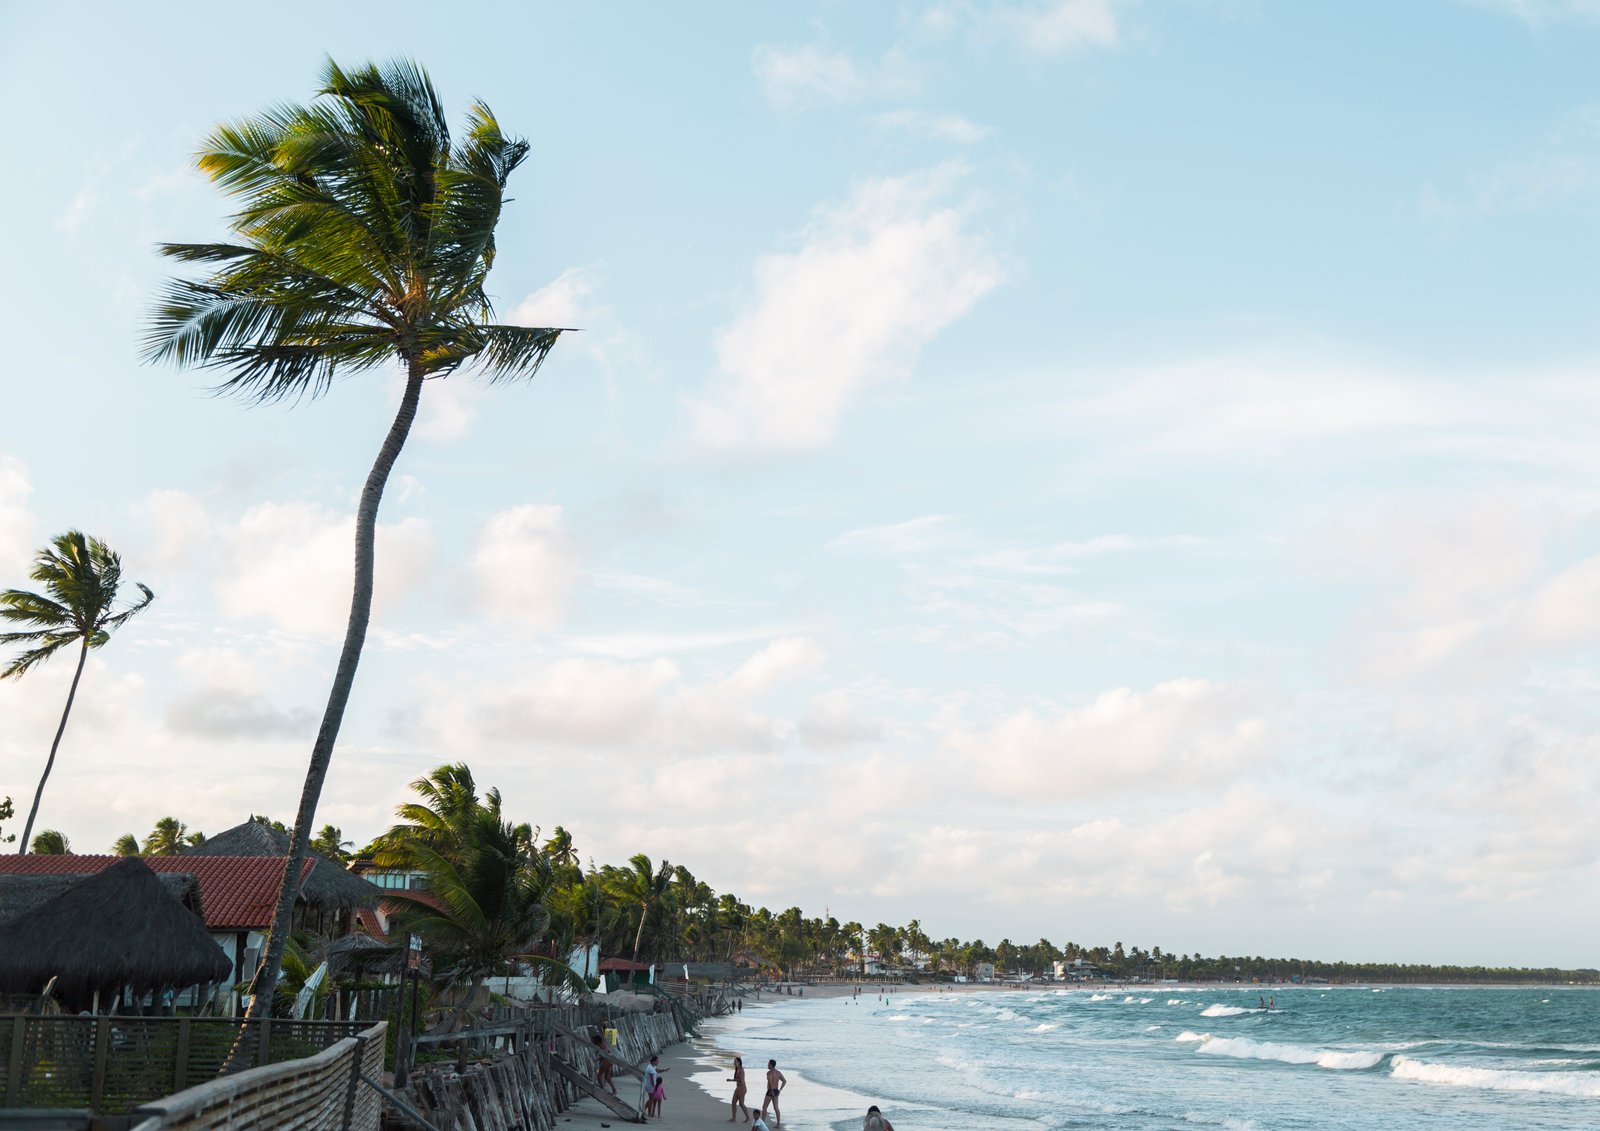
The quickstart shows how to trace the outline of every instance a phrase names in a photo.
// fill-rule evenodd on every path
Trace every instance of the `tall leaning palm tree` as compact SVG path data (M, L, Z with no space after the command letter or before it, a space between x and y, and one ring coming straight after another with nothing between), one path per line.
M505 135L487 105L472 105L464 138L453 144L440 100L424 70L407 60L347 71L329 60L314 104L278 107L246 121L220 126L202 143L198 168L238 204L228 242L162 245L162 253L180 262L206 265L206 278L171 282L153 317L147 340L148 359L213 369L224 375L216 390L255 403L316 398L341 376L395 365L405 374L400 404L361 493L356 515L353 592L346 632L306 775L267 951L254 983L251 1018L269 1011L290 925L300 868L367 632L373 591L375 526L383 491L415 418L424 383L470 367L495 382L532 377L561 331L496 324L484 283L495 256L494 236L508 178L527 156L528 143Z
M0 593L0 622L28 627L0 633L0 646L21 644L24 650L0 671L0 678L18 678L76 641L79 645L78 661L62 715L20 841L19 854L27 851L42 797L65 730L89 651L105 646L113 632L155 599L149 587L135 583L143 598L118 611L117 602L122 580L121 559L103 542L73 529L59 536L37 554L29 577L43 587L43 594L13 589Z

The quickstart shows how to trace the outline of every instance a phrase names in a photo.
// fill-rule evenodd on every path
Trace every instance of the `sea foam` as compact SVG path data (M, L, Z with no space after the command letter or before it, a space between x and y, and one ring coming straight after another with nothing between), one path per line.
M1431 1084L1496 1091L1540 1092L1587 1098L1600 1098L1600 1077L1591 1072L1534 1072L1444 1064L1417 1060L1403 1056L1395 1056L1392 1061L1391 1072L1394 1078Z
M1388 1054L1382 1051L1364 1050L1343 1051L1282 1042L1260 1042L1244 1038L1210 1037L1201 1041L1198 1051L1203 1054L1228 1056L1242 1059L1265 1060L1298 1065L1314 1065L1321 1068L1340 1071L1365 1070L1377 1066Z
M1217 1004L1212 1004L1202 1011L1201 1016L1208 1017L1230 1017L1259 1011L1255 1009Z

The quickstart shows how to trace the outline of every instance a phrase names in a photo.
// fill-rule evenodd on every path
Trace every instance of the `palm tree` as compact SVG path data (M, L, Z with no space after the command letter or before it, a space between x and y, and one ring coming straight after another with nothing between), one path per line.
M610 893L621 902L639 906L640 914L634 940L631 963L636 966L647 917L652 907L665 897L670 888L674 873L671 864L664 860L657 869L646 854L636 854L630 858L630 868L617 870L610 878Z
M562 826L557 824L554 829L552 835L544 844L542 850L555 864L565 867L577 867L580 859L575 851L571 833Z
M137 838L131 833L124 833L116 841L113 846L113 853L118 856L123 857L140 855L140 847Z
M30 853L37 855L67 855L71 853L70 844L67 837L58 830L45 829L35 836L30 844Z
M230 222L237 242L163 245L163 253L179 261L213 265L204 281L174 280L155 315L148 339L148 357L224 371L219 390L253 402L292 401L325 393L336 377L398 362L406 377L400 405L362 490L357 511L353 592L346 632L299 803L285 874L250 1016L269 1010L292 915L295 885L364 643L373 593L375 527L383 491L410 431L425 382L472 364L493 382L532 377L561 331L496 324L485 287L507 180L528 154L528 143L505 135L487 105L472 105L466 138L453 146L441 103L426 72L408 60L347 71L328 60L316 105L277 107L247 122L218 127L203 145L198 167L241 206Z
M180 855L185 848L203 843L204 833L188 833L186 825L174 817L166 816L157 821L151 833L146 837L140 850L140 855L153 856Z
M309 849L336 861L348 861L352 855L348 850L354 845L343 837L342 830L330 824L325 824L314 839L309 844Z
M22 834L19 853L26 852L45 786L53 766L89 651L103 646L116 629L147 606L155 597L148 587L135 582L144 598L118 612L115 607L122 578L121 558L101 541L73 529L53 539L52 545L39 551L29 576L44 587L45 595L19 590L0 592L0 620L30 627L0 634L0 645L22 644L26 647L0 673L0 678L17 678L73 642L79 642L79 658L61 719Z
M505 968L512 961L528 962L557 972L564 981L586 993L587 987L567 965L533 953L544 937L549 920L545 905L552 869L549 860L537 852L529 856L522 830L482 807L465 825L455 858L448 857L420 843L413 845L413 859L428 875L430 899L425 901L396 892L390 897L403 906L400 916L405 930L421 935L433 957L434 972L470 987L452 1016L441 1027L448 1031L465 1012L487 977Z

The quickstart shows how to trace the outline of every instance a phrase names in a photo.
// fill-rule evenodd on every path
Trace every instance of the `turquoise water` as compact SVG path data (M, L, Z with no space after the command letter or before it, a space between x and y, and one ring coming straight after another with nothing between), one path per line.
M1577 988L1271 987L1276 1009L1255 1009L1261 989L1171 985L1097 992L1085 990L916 993L778 1002L708 1026L708 1035L723 1054L742 1053L757 1098L761 1070L770 1056L789 1075L784 1126L799 1131L857 1131L868 1102L878 1103L900 1131L947 1131L1100 1128L1128 1131L1204 1127L1243 1131L1306 1129L1450 1129L1458 1131L1600 1127L1600 995ZM712 1091L726 1099L721 1075L705 1074Z

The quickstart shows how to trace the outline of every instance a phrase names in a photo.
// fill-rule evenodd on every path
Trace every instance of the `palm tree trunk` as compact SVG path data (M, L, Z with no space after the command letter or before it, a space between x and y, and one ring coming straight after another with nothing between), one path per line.
M334 679L314 746L297 813L266 953L251 986L252 999L246 1021L222 1071L223 1075L250 1067L245 1051L250 1046L251 1022L269 1015L289 935L302 867L321 792L352 687L369 623L374 583L374 552L376 521L385 485L415 420L424 375L419 363L410 361L400 407L364 485L358 507L355 533L354 576L351 609Z
M25 825L18 851L19 855L28 853L31 835L46 783L53 767L60 741L64 733L85 663L88 649L88 640L85 636L80 651L80 656L59 725Z
M642 904L641 914L632 954L631 965L636 966L641 943L643 930L650 906L649 900ZM629 982L631 985L635 971L629 970Z

